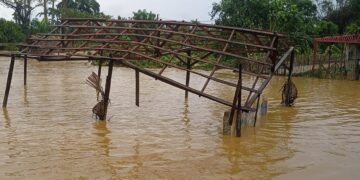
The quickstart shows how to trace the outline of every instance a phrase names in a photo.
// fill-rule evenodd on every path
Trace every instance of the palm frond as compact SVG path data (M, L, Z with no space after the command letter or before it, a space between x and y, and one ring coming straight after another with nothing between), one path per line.
M86 82L89 86L93 88L98 92L100 92L101 95L104 100L105 93L101 85L101 80L97 74L93 72L92 73L87 79Z

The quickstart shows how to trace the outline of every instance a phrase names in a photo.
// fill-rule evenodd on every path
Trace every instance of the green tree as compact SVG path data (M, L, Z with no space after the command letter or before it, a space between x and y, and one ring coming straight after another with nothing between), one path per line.
M40 4L38 5L41 5L43 8L43 12L38 13L38 17L40 15L43 15L45 19L48 19L49 10L48 7L49 1L47 0L38 0Z
M350 34L353 34L360 33L360 25L354 22L354 23L349 24L346 28L346 32Z
M133 12L133 16L132 19L137 20L154 20L152 21L158 20L159 15L156 14L151 11L150 12L146 12L148 11L144 9L142 10L138 10L137 12Z
M15 22L21 26L24 32L28 33L29 26L31 21L31 15L34 9L40 5L38 4L36 4L34 0L0 0L0 3L4 5L9 8L13 9L14 11L13 15Z
M30 27L31 34L41 33L45 33L49 32L50 28L49 25L49 21L45 18L44 18L40 21L36 18L32 20Z
M51 10L52 12L50 13L55 14L55 15L58 21L60 18L73 17L78 17L83 18L87 17L106 18L111 18L100 11L100 4L95 0L63 0L63 1L57 4L57 9L53 9Z
M215 21L217 25L218 24L241 27L250 28L267 29L269 28L268 23L268 18L265 16L270 14L270 9L268 5L270 1L262 0L221 0L220 3L214 3L213 8L211 13L211 17L213 18L217 17Z
M342 34L346 32L347 32L348 26L352 24L353 25L348 28L354 27L354 24L360 25L360 0L338 0L334 1L328 0L324 0L319 2L321 9L320 7L320 12L321 16L324 20L331 21L336 24L337 24L339 28L338 33Z
M316 25L316 30L318 35L321 36L327 36L336 35L338 32L338 26L334 23L332 21L328 21L324 20L323 21L319 21Z
M48 13L51 17L51 24L55 24L56 22L55 17L57 13L56 14L57 10L55 4L57 0L50 0L51 4L51 8L48 9Z
M219 24L249 28L254 28L272 31L277 31L286 32L295 31L309 24L316 18L317 8L315 4L310 0L223 0L218 3L214 3L212 8L211 17Z
M0 43L14 43L21 42L25 39L25 35L22 31L20 26L11 21L6 21L5 19L1 18L0 19Z
M220 3L214 3L211 16L215 20L216 24L235 26L246 28L260 29L264 30L288 33L295 44L299 45L300 49L304 51L312 44L312 36L316 33L314 24L317 18L317 9L316 4L314 4L312 0L221 0Z

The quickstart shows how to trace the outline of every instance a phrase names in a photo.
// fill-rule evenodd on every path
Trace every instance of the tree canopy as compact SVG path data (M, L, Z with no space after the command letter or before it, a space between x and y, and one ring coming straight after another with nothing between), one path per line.
M309 34L309 29L313 34L324 35L321 33L329 33L325 35L348 33L352 33L349 30L353 31L360 26L360 0L285 0L222 0L218 3L214 3L211 13L211 17L219 24L249 28L253 28L274 31L293 33L304 31ZM338 31L334 32L335 28Z
M354 33L359 32L360 28L360 0L337 0L336 2L329 0L324 0L320 2L319 3L319 11L321 15L324 20L331 21L337 25L339 29L338 30L339 33Z
M152 12L153 11L147 12L147 10L145 9L141 10L136 11L138 12L133 12L133 15L132 19L137 20L158 20L158 15Z
M34 0L0 0L0 4L2 4L5 6L14 10L13 17L16 23L20 25L24 31L27 31L31 21L31 16L32 12L35 8L39 6Z
M1 18L0 19L0 43L11 43L20 42L24 40L25 39L25 35L22 31L20 26L15 23L11 21L6 21L5 19Z
M338 34L359 32L360 18L360 0L337 0L335 4L332 0L222 0L218 3L214 3L210 14L217 24L257 29L280 32L289 34L292 40L303 49L307 49L310 45L314 36L321 36Z

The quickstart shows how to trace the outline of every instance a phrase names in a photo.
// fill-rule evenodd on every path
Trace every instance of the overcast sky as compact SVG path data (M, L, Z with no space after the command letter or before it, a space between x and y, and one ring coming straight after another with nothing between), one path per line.
M212 7L212 3L221 1L219 0L96 0L100 3L101 11L116 18L119 14L122 17L128 17L132 16L132 12L136 11L140 9L145 9L151 11L155 13L160 14L160 18L164 20L183 20L188 21L196 19L205 23L211 23L209 13ZM12 19L12 15L13 11L0 5L0 17L5 18L9 20Z

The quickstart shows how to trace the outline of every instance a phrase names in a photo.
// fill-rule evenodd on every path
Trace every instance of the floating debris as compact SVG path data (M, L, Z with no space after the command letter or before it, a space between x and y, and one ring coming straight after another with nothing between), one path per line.
M282 90L282 104L285 104L285 106L293 106L298 96L298 92L297 88L293 82L291 78L289 78L287 82L283 85Z
M93 107L92 111L96 117L97 117L101 120L105 120L106 115L105 104L105 93L102 86L101 85L101 80L97 74L93 72L92 73L88 78L86 82L86 83L97 91L97 93L100 93L101 97L100 101Z

